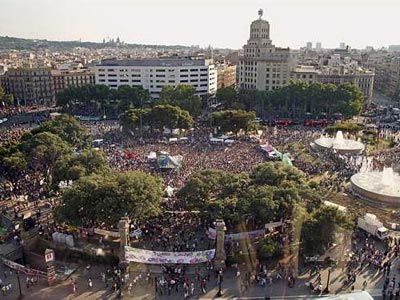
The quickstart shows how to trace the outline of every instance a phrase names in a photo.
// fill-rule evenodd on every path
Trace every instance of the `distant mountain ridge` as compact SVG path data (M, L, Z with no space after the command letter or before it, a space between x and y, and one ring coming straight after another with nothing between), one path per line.
M69 41L51 41L47 40L18 38L14 37L4 36L0 36L0 50L12 49L19 50L37 50L41 48L48 48L53 49L66 50L71 49L77 47L81 47L97 49L106 47L133 48L138 48L181 49L187 49L194 48L190 46L174 45L155 45L133 44L120 44L108 42L104 43L91 42Z

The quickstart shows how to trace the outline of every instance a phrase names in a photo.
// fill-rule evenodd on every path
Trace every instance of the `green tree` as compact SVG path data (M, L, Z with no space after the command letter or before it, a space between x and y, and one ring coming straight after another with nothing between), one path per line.
M236 105L233 104L237 103L238 97L238 95L234 87L226 87L217 90L216 97L218 101L219 102L226 108L232 108Z
M345 215L335 207L329 206L321 206L321 207L313 211L305 221L301 231L301 238L303 251L307 255L323 254L326 250L329 244L335 242L335 233L346 228L348 230L352 228L352 224L348 217Z
M68 154L71 153L71 149L69 145L58 136L52 133L48 132L42 132L32 136L26 140L21 143L20 147L31 167L35 169L41 170L44 174L47 179L51 174L51 172L55 164L59 159Z
M1 165L2 173L5 177L7 179L14 185L18 182L19 178L20 178L21 172L25 170L27 166L27 162L24 155L19 150L15 151L15 152L3 157L1 160Z
M134 86L132 87L128 85L120 85L117 90L117 95L119 102L118 104L120 111L125 111L133 107L142 109L143 105L151 103L151 98L148 90L143 89L143 87L139 86Z
M170 129L180 128L181 129L187 129L192 128L193 120L187 111L185 111L176 106L168 105L157 105L152 108L150 118L152 123L155 128L162 130L164 127Z
M109 172L110 170L107 164L106 157L103 151L95 149L88 149L90 150L85 150L79 153L66 155L57 161L52 171L52 180L54 185L58 185L62 181L68 181L70 180L75 181L84 176L88 176L92 174L104 174Z
M153 127L154 125L152 122L152 109L148 108L131 108L127 110L120 116L120 121L119 119L120 124L125 132L133 132L137 130L140 126L140 122L142 119L142 126L148 126Z
M196 95L196 90L194 86L190 85L179 85L175 88L167 85L163 87L160 95L160 99L159 104L166 104L179 107L184 110L188 111L192 116L198 116L201 112L202 103L200 97Z
M241 110L226 110L222 111L213 112L211 117L213 122L213 125L219 127L222 132L228 132L233 131L236 135L240 130L244 130L246 132L253 128L252 120L256 117L254 112L248 112Z
M194 175L184 187L178 192L178 196L187 209L192 210L199 210L204 217L210 220L215 220L215 218L231 218L235 219L239 218L235 209L237 201L236 195L240 188L245 183L246 178L242 176L228 173L218 170L204 170Z
M60 221L67 222L71 224L79 225L89 223L93 224L97 222L104 223L109 226L115 226L121 217L127 216L134 220L145 220L148 218L156 216L160 213L160 206L163 194L161 182L159 179L141 171L135 171L123 173L110 173L105 176L97 174L83 177L76 181L71 188L66 189L62 198L62 203L56 212L56 218Z
M355 84L346 83L338 86L337 91L337 96L339 100L338 105L338 112L342 114L345 118L350 118L360 113L363 107L364 103L364 97L362 93Z
M28 138L40 133L47 132L53 133L72 146L82 148L89 145L90 143L89 135L86 130L76 119L65 114L53 118L55 119L41 124L32 130L27 136Z
M283 219L292 219L296 206L301 205L305 210L310 212L321 206L321 195L306 182L304 175L294 168L278 163L269 162L256 166L248 176L243 174L238 175L216 170L205 170L194 175L178 193L178 196L185 207L191 210L198 210L203 213L205 218L212 220L218 217L237 222L243 222L249 216L261 223L265 223Z
M250 177L255 184L260 185L265 185L278 186L282 184L285 180L289 181L293 181L297 184L304 184L304 175L294 168L285 165L280 162L275 162L273 163L264 163L259 165L254 168L250 174Z
M272 258L276 258L280 253L279 244L277 241L273 240L271 236L267 236L257 242L257 254L258 258L265 261L265 260L269 260Z

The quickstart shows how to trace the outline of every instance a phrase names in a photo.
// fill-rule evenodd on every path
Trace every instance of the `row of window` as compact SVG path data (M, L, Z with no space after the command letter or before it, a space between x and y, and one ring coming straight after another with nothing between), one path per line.
M119 69L117 70L113 68L109 68L107 69L98 69L98 72L106 72L104 71L111 72L117 72L115 71L124 72L141 72L141 69L130 69L132 70L126 69ZM198 69L168 69L168 72L174 72L177 70L179 70L181 72L191 72L208 71L208 68L202 68ZM154 71L163 73L167 71L166 69L155 69ZM153 72L153 69L148 70L151 72Z

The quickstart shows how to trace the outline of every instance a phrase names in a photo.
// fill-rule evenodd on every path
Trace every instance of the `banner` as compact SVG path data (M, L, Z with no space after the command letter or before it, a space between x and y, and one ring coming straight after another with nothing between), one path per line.
M281 221L277 221L279 222L273 222L265 224L265 228L268 229L272 229L276 227L282 226L283 224L283 222Z
M210 261L214 258L215 254L215 249L207 250L203 251L187 252L172 252L154 251L134 248L125 245L125 260L129 262L135 262L149 264L196 264L205 262Z
M94 233L97 234L105 236L114 237L120 237L120 233L116 231L110 231L97 228L94 228Z
M8 266L8 267L19 271L29 276L38 276L47 277L47 273L34 269L32 269L16 263L7 259L3 258L2 261L4 265Z
M248 238L251 239L255 239L264 235L265 233L265 229L259 229L261 230L256 230L254 231L237 233L229 234L225 234L225 242L234 241L238 241L242 239ZM209 228L206 233L209 239L214 240L216 239L216 230L213 228Z

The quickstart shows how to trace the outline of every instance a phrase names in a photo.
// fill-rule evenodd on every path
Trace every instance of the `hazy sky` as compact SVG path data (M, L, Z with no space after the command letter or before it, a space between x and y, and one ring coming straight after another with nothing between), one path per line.
M264 18L270 22L272 42L278 46L296 48L303 46L309 41L321 41L323 47L337 47L342 40L354 48L363 48L368 45L376 47L387 46L391 44L400 44L400 0L185 0L0 0L0 35L55 40L102 41L103 37L119 37L128 43L193 45L238 48L243 47L249 35L249 24L255 19L259 8L264 9Z

